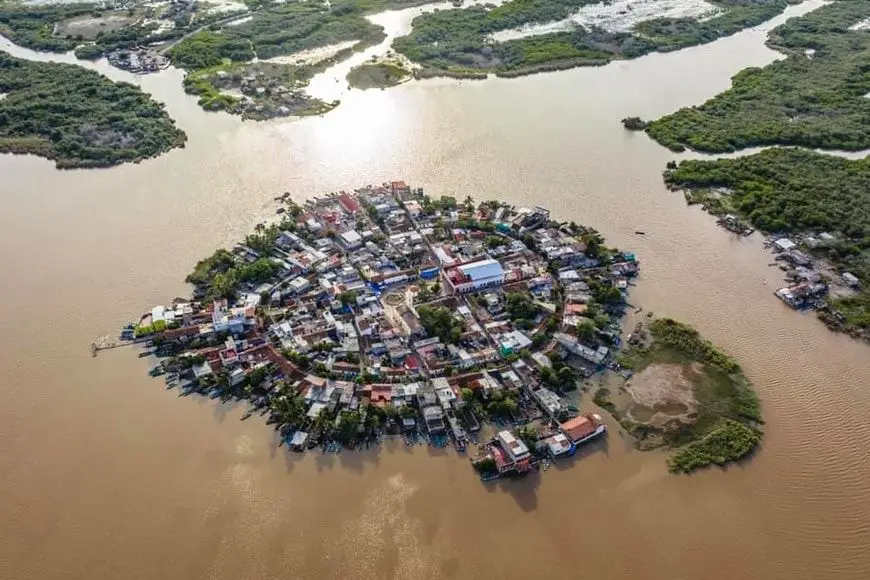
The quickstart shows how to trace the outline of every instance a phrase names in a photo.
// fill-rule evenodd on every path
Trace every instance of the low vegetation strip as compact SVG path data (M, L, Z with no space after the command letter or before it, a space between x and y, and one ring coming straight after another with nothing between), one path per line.
M870 283L870 159L850 160L805 150L775 148L744 157L711 161L689 160L671 168L664 174L668 186L688 190L692 199L703 203L708 211L715 214L735 213L744 216L757 228L768 233L787 233L795 237L820 232L830 233L833 238L808 249L815 258L829 263L841 272L848 271L858 277L864 290L852 297L830 299L831 308L843 314L843 331L866 333L870 328L870 293L866 290Z
M571 26L548 33L525 36L521 33L500 43L493 40L493 34L529 26L564 21L584 8L601 4L598 0L511 0L497 7L475 6L459 10L438 11L415 18L411 35L397 39L394 45L397 51L425 67L422 75L430 75L438 71L451 75L465 76L476 73L487 72L510 76L588 65L601 65L615 59L633 58L655 51L668 51L709 42L763 22L782 12L788 4L787 0L711 0L709 4L717 10L711 18L660 17L638 23L631 29ZM631 10L626 9L624 18L631 19ZM498 35L504 39L512 35Z
M55 160L58 168L101 167L145 159L183 145L186 139L184 132L177 128L162 106L134 85L114 82L96 72L73 65L20 60L0 51L0 92L6 95L0 102L0 153L34 154Z
M619 358L620 363L631 368L636 375L625 385L630 399L627 407L621 409L610 401L608 389L598 390L595 402L601 407L609 410L638 441L638 446L646 450L663 445L675 450L668 467L675 472L687 472L712 464L723 465L747 455L760 440L762 419L758 399L750 383L735 360L720 351L691 327L670 319L656 319L649 324L648 334L641 332L645 338L638 344L636 340ZM661 383L656 369L677 374L666 384ZM680 407L669 411L668 407Z
M755 146L786 145L845 150L861 150L870 148L870 97L870 33L853 26L870 17L870 3L839 0L799 18L791 19L771 32L768 44L788 56L763 68L748 68L734 77L732 87L698 107L685 108L648 124L645 129L654 140L676 151L687 148L712 153L727 152Z

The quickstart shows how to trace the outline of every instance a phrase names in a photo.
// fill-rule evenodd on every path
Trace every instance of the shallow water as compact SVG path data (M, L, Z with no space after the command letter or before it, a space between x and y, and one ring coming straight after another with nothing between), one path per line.
M662 185L661 172L672 155L640 134L625 132L618 121L628 115L652 118L718 94L741 67L768 63L777 55L762 46L769 24L707 46L594 68L510 80L413 82L387 91L350 91L336 110L321 118L255 124L201 111L180 89L180 71L139 78L95 64L116 78L134 81L162 101L190 138L187 147L147 162L105 170L58 172L48 160L0 155L0 369L0 473L5 481L0 491L0 579L352 578L679 578L866 579L870 574L870 453L870 357L866 346L826 331L813 317L793 313L771 295L781 281L758 237L734 238ZM612 422L609 437L538 477L486 486L477 481L466 459L449 452L392 444L380 454L288 455L260 419L238 422L244 409L177 395L146 375L150 363L125 348L90 357L88 342L116 329L148 307L187 293L183 278L197 259L236 240L274 211L273 196L288 190L297 198L397 177L432 192L550 206L557 217L595 226L615 245L638 252L644 269L631 303L690 323L740 360L763 400L767 435L754 460L726 471L712 470L689 477L668 476L662 453L637 453Z

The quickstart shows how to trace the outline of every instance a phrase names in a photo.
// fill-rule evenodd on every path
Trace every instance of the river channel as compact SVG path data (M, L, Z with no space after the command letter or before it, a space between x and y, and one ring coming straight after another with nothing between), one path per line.
M189 136L187 147L143 163L104 170L58 172L51 162L34 157L0 156L0 475L0 579L83 579L451 578L850 579L870 579L870 356L868 347L827 331L816 319L787 310L771 294L781 280L759 238L734 238L662 185L661 172L673 155L644 136L624 131L618 120L631 114L650 119L708 98L728 87L730 76L747 66L768 64L778 55L764 47L765 35L778 20L706 46L602 66L510 80L413 82L385 91L349 91L337 109L321 118L259 123L204 112L180 89L181 71L137 77L94 64L113 78L135 81L161 101ZM485 487L456 453L393 445L378 453L291 456L279 448L271 430L258 420L238 421L243 409L194 398L181 399L147 376L149 362L125 348L90 357L89 341L116 330L146 308L188 294L183 279L197 259L234 242L274 211L273 196L289 190L297 200L331 190L397 178L422 185L432 194L450 193L549 206L558 217L594 226L614 245L636 251L644 269L630 302L690 323L740 361L760 392L767 424L763 446L751 462L683 477L667 475L662 454L636 452L612 422L609 439L587 449L573 462L521 481ZM47 57L0 43L0 48L28 58ZM794 16L821 4L813 0L788 10Z

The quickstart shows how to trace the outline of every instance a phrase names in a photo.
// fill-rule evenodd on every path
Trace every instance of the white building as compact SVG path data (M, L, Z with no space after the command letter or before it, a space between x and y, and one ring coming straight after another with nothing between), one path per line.
M289 290L297 294L304 292L310 287L310 282L305 278L300 276L292 280L288 284L288 290Z
M523 460L529 458L530 452L525 443L516 437L509 431L505 430L498 433L497 438L501 447L515 463Z
M360 234L353 230L349 230L340 234L341 243L346 249L351 250L361 247L362 243L362 238Z
M504 283L505 273L503 268L497 260L490 258L460 265L450 269L447 273L448 281L455 292L466 292L479 290L483 288L499 286Z

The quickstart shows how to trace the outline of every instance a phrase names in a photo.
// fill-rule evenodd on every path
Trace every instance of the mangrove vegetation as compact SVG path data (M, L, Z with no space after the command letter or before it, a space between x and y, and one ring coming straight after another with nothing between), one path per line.
M699 106L685 108L648 124L646 131L653 139L675 151L687 148L705 152L722 153L755 146L784 145L846 150L870 149L870 98L870 34L856 25L870 18L870 2L841 1L824 6L799 18L790 19L770 33L768 45L785 53L787 57L762 68L748 68L735 76L731 88Z
M422 15L414 20L411 34L396 40L394 46L396 50L424 67L421 76L442 75L476 78L492 72L503 77L589 65L601 65L616 59L630 59L656 51L669 51L709 42L763 22L782 12L788 4L787 0L710 0L716 11L710 18L702 19L661 17L638 23L630 32L566 24L563 30L533 35L507 34L499 38L499 33L521 29L525 26L565 21L587 5L601 4L600 0L511 0L497 7L477 5L463 9L440 11Z
M688 160L671 167L664 175L669 187L685 189L690 200L704 204L706 209L716 215L732 213L745 217L758 229L768 233L785 233L797 238L805 234L828 234L806 249L814 256L833 265L840 272L848 271L860 279L863 290L854 296L830 299L832 312L822 310L821 317L831 325L842 324L851 333L866 334L870 329L870 293L866 290L870 284L870 159L851 160L800 149L774 148L751 156L711 161Z
M397 63L391 62L369 62L353 68L347 76L347 80L351 87L362 89L387 88L399 84L410 77L410 72Z
M183 145L187 137L164 111L164 107L132 84L112 81L96 72L73 65L21 60L0 51L0 92L6 96L0 100L0 153L34 154L54 160L59 168L100 167L145 159Z

